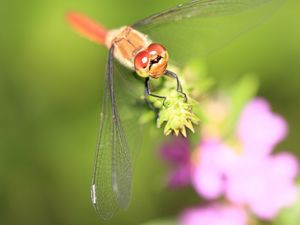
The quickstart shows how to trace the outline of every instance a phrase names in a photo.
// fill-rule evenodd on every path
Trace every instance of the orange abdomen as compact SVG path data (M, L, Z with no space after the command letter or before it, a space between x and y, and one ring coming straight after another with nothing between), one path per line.
M104 44L106 39L107 33L107 29L100 25L89 18L79 13L75 12L71 12L66 15L69 22L73 28L85 37L99 44L105 45Z

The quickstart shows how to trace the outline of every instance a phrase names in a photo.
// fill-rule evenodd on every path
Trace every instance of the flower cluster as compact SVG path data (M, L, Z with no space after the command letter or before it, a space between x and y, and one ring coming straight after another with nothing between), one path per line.
M192 157L189 154L185 147L181 148L179 144L171 152L170 147L162 148L165 158L177 165L170 177L170 185L175 186L185 184L190 181L197 193L203 198L214 202L220 199L227 200L220 203L212 203L208 205L185 210L181 215L180 220L183 225L200 225L204 224L219 225L244 225L248 224L249 214L264 220L271 220L278 214L279 210L290 205L297 200L298 194L295 179L299 171L298 162L292 154L285 152L273 154L275 146L285 138L288 130L286 121L280 116L272 112L267 101L261 98L257 98L252 100L244 107L236 124L233 134L225 137L215 132L208 132L216 129L209 123L203 126L201 141ZM220 124L225 121L228 107L216 107L225 111L216 119L216 112L209 114ZM186 155L180 160L173 155L176 150ZM189 179L183 179L181 174L189 174ZM191 158L189 166L187 166L186 158ZM212 110L208 106L206 110Z

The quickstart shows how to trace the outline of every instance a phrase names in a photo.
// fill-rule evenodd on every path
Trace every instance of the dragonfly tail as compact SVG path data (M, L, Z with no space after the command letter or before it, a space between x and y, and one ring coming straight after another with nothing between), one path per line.
M95 22L91 19L77 12L70 12L66 14L66 16L68 21L73 28L82 35L90 40L102 45L105 45L105 41L107 33L107 30L101 25Z

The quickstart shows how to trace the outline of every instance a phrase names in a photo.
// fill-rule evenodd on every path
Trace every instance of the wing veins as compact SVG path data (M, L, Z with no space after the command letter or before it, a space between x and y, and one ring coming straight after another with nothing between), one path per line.
M260 0L262 1L254 0L253 1L247 0L199 0L187 2L183 4L178 5L170 9L165 10L159 13L151 15L133 24L132 27L137 28L141 26L144 26L156 24L163 23L176 20L179 20L191 17L196 17L219 16L233 14L239 12L238 10L242 11L246 9L260 5L271 1L273 0ZM225 5L228 8L224 8ZM210 10L216 10L214 11L208 11Z

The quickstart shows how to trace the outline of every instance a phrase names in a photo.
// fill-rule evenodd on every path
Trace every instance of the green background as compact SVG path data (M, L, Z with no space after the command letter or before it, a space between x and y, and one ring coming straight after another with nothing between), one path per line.
M133 1L116 0L104 1L87 0L73 1L62 0L42 1L5 1L1 0L0 5L0 132L0 225L61 225L104 224L96 215L90 203L90 186L92 167L101 102L102 84L107 52L105 48L96 45L81 38L73 32L65 21L64 13L74 9L83 12L100 21L108 28L112 28L131 23L148 15L181 2L176 0L160 1L155 0ZM300 31L299 27L300 15L300 0L287 1L268 21L206 58L209 74L220 83L229 85L245 73L252 72L258 74L261 81L259 95L267 98L273 104L273 109L287 119L290 129L288 137L278 148L292 151L299 156L300 113ZM156 150L150 147L155 140L148 140L143 147L135 170L133 196L129 211L118 213L108 224L139 224L152 219L177 215L182 209L198 202L198 197L190 189L179 192L166 190L163 184L166 166L160 161Z

